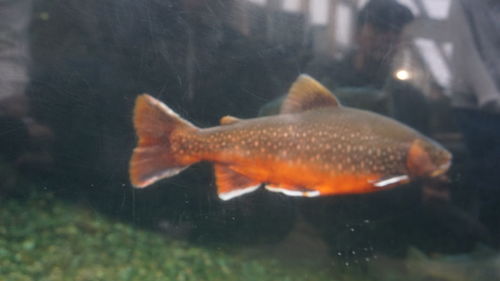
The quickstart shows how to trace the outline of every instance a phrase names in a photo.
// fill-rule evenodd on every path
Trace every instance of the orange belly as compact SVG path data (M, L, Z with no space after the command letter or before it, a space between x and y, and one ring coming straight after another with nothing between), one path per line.
M268 184L281 189L294 190L312 190L319 191L321 195L364 193L375 191L377 188L372 183L381 178L381 174L339 172L334 170L329 170L321 169L311 164L293 164L286 162L282 162L255 160L255 161L230 165L231 169L255 181Z

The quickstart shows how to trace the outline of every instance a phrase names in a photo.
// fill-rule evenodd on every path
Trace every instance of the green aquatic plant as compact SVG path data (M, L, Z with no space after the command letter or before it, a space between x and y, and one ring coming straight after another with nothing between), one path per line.
M128 224L108 218L91 209L67 204L48 193L37 192L25 199L0 199L0 280L48 280L52 281L65 280L139 280L143 281L174 280L332 280L331 272L305 267L290 267L273 258L250 258L237 249L223 249L197 246L169 238L161 234L143 230Z

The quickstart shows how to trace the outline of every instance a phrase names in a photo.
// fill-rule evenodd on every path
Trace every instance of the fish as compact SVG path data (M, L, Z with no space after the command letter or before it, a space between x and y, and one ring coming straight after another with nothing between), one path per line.
M452 154L436 142L396 120L368 111L343 106L331 91L307 74L301 74L292 85L282 105L278 115L247 119L225 116L220 119L220 126L199 128L182 118L166 105L148 94L139 95L136 100L133 121L138 140L137 146L133 151L129 165L130 182L134 187L143 188L163 179L176 175L194 163L204 161L213 162L218 198L228 200L254 191L262 187L272 192L279 192L289 196L312 197L345 194L359 194L384 190L421 178L433 178L445 174L451 165Z

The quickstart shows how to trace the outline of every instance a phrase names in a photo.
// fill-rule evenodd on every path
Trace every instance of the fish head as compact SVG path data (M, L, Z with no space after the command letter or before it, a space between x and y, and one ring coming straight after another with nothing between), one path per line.
M452 154L438 143L426 138L417 138L410 145L407 155L407 167L412 177L429 178L434 178L444 174L447 172L451 165L452 158Z

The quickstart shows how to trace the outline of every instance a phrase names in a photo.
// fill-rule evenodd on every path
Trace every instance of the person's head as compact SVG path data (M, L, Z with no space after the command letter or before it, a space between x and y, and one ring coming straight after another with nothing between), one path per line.
M374 62L391 61L396 50L397 50L403 28L415 18L408 8L394 0L371 0L366 4L358 14L357 23L356 39L358 45L358 49L366 59Z

